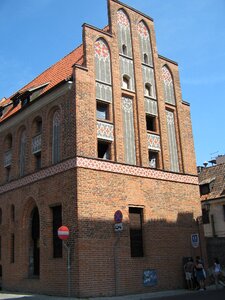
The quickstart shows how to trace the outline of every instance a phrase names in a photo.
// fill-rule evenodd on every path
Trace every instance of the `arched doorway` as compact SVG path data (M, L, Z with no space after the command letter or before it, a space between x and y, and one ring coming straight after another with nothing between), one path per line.
M31 213L31 221L30 226L31 224L30 236L29 263L29 275L32 276L39 276L40 274L40 249L39 245L40 235L40 225L39 212L37 207L34 207L34 208Z

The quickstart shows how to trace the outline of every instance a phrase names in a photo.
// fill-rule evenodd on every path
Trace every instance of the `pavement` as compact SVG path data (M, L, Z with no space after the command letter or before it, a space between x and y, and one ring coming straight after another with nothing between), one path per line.
M198 291L191 291L183 289L178 290L162 291L149 293L132 295L119 296L109 297L86 298L62 297L53 296L41 295L12 293L5 291L1 291L0 294L0 299L5 299L12 300L16 299L31 300L134 300L155 299L160 298L162 299L168 297L181 295L185 295L189 294L198 293ZM212 285L208 287L207 286L207 290L216 290L216 286Z

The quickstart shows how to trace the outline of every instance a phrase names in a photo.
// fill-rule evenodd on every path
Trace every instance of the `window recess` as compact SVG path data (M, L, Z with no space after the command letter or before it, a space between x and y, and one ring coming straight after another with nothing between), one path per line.
M131 257L142 257L144 256L143 247L143 210L142 208L130 207L129 210L130 230L130 241Z
M97 119L108 120L109 120L109 105L108 103L104 103L99 101L97 101Z
M157 131L156 120L156 116L146 114L146 129L149 131L157 132L155 131Z
M149 154L149 167L152 168L156 168L154 169L158 168L159 164L159 153L155 151L151 151L150 149Z
M106 141L98 140L98 158L107 159L105 160L110 160L111 156L111 143Z

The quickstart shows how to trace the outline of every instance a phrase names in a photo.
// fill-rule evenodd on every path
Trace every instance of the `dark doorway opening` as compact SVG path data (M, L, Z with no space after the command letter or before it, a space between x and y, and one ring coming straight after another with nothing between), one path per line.
M40 224L38 208L36 207L35 207L32 212L31 215L31 236L30 255L30 263L29 272L31 276L39 276L40 274L40 247L39 243L40 237Z

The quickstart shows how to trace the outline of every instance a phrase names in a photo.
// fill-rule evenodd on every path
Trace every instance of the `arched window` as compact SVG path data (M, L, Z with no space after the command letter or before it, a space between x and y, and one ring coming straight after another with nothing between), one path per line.
M122 51L123 55L127 55L127 47L124 43L122 46Z
M139 38L141 57L142 63L147 64L152 66L153 65L152 58L152 53L151 44L150 35L149 31L147 27L143 21L141 21L140 23L139 21L138 28Z
M4 144L4 165L6 173L6 181L8 182L10 180L10 176L12 160L12 135L10 134L9 133L5 139Z
M149 64L149 61L148 56L145 52L144 55L144 62L145 64Z
M152 95L152 85L150 83L146 83L145 86L145 96L147 96L151 97Z
M123 88L126 89L130 89L130 77L128 75L124 75L123 78Z
M119 44L119 49L120 53L128 56L131 57L133 56L132 53L131 33L130 28L130 23L129 19L127 15L123 9L119 9L117 13L118 34ZM123 52L125 48L126 46L126 54Z
M40 170L42 161L42 157L41 153L42 147L42 119L41 117L37 117L34 121L33 123L32 130L33 137L32 138L32 152L34 155L35 165L35 169L36 171Z
M98 39L95 43L95 66L96 76L96 80L100 81L104 83L111 84L111 65L110 54L108 46L104 40L102 39Z
M175 105L175 101L174 88L173 79L170 71L167 66L163 66L162 69L162 76L164 91L164 101L167 103Z
M20 142L19 153L19 172L20 176L23 176L25 172L25 159L26 143L26 133L24 129L21 134Z
M56 111L53 116L52 130L52 163L55 164L59 162L60 160L60 132L61 126L60 113L59 111Z

